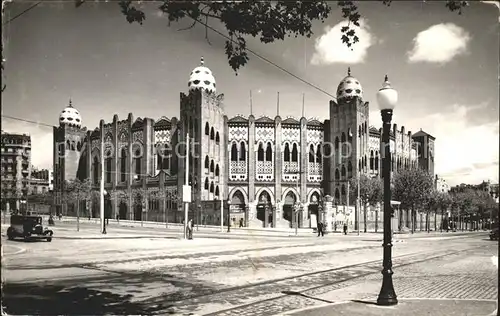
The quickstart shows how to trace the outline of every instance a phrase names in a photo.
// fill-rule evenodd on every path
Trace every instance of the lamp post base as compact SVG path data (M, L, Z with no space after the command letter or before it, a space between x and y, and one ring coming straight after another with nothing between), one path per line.
M385 279L383 282L382 287L379 295L377 299L377 305L384 306L390 306L397 305L398 303L397 296L392 285L392 279L389 281L391 285L387 285L387 283Z

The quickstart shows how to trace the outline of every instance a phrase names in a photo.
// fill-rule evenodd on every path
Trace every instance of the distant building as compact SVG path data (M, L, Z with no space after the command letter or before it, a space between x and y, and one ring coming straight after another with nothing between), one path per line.
M349 73L338 85L336 99L325 105L329 107L329 118L325 120L304 117L297 118L280 116L278 101L276 117L240 115L230 118L225 115L224 95L216 93L215 77L203 63L192 70L188 82L188 93L180 93L179 119L162 117L157 119L134 117L132 113L120 120L116 114L110 122L102 121L93 131L83 127L80 113L71 103L60 113L59 126L54 126L54 189L58 211L65 211L64 195L66 181L74 179L90 179L97 191L103 173L105 190L126 197L118 199L111 196L105 199L105 212L112 218L161 220L168 215L169 221L182 219L184 213L179 202L186 179L185 171L184 146L187 133L194 148L189 159L188 181L191 185L194 210L201 209L201 213L190 213L203 223L219 223L221 201L230 201L231 218L235 220L244 219L245 226L289 227L294 225L293 207L299 201L303 207L298 214L299 227L315 227L319 202L328 195L339 205L347 203L347 182L362 173L376 178L381 176L382 154L381 130L369 125L369 103L364 100L361 83ZM434 174L434 137L422 131L414 134L395 124L390 129L391 172L419 166ZM153 196L141 205L134 190L147 190ZM432 159L418 158L418 152L424 155L430 151L422 147L431 146ZM99 205L97 200L89 205L92 213L97 216ZM241 103L228 106L241 107Z
M498 184L491 184L490 180L486 181L483 181L479 184L475 185L471 184L465 184L463 183L459 185L450 188L450 192L456 193L457 192L461 192L467 189L478 190L484 191L490 193L491 195L491 192L495 193L495 191L498 195Z
M20 210L20 204L24 201L29 193L29 181L31 174L31 138L29 134L7 133L2 130L1 135L1 210Z
M441 178L437 175L435 177L435 189L439 192L447 193L450 191L450 187L448 183L447 183L445 179Z
M30 182L30 194L39 194L51 192L53 189L53 174L51 170L45 169L38 170L33 168L32 170Z

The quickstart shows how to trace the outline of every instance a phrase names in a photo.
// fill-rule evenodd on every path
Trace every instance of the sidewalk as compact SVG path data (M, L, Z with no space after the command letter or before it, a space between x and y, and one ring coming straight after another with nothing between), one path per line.
M464 315L477 316L492 316L496 315L497 305L495 301L478 301L466 300L444 299L400 299L398 304L394 306L386 307L376 305L376 298L371 300L355 301L348 301L330 304L327 304L321 307L312 308L290 313L285 313L285 315L330 316L344 315L381 316L400 316L398 315L413 316L429 315L436 316Z

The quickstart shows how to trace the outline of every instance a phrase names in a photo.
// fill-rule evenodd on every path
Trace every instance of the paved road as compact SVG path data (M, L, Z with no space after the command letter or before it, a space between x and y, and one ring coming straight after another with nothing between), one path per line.
M174 314L265 315L270 315L307 306L309 301L318 304L318 300L305 297L304 293L330 292L345 287L350 282L358 283L364 277L379 276L382 249L377 238L351 236L305 237L283 237L247 236L239 239L217 238L197 238L191 241L179 240L153 231L149 237L146 230L133 234L134 229L126 231L121 235L115 232L115 237L71 239L75 233L59 226L58 237L51 242L28 242L6 241L2 233L4 249L2 278L5 282L3 299L6 311L15 314L152 314ZM394 243L395 263L401 267L427 261L435 257L447 258L468 249L490 246L485 233L462 236L451 235L410 238L401 243ZM92 228L83 228L79 235L91 234Z

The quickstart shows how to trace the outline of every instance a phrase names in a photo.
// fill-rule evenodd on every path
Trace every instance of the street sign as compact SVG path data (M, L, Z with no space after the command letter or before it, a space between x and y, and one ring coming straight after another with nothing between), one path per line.
M187 202L187 203L191 202L191 186L187 185L183 185L183 202Z

